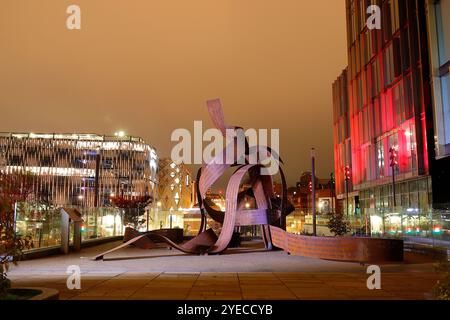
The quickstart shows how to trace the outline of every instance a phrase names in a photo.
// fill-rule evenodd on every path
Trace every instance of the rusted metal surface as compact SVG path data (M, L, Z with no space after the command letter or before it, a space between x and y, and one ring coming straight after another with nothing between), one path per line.
M144 249L151 249L156 247L155 242L154 242L147 237L140 237L142 235L144 235L144 233L142 233L132 228L128 227L125 230L124 239L123 243L127 243L130 241L140 236L139 240L132 242L132 245Z
M104 257L106 255L119 250L127 247L132 244L137 242L147 236L148 235L144 234L136 237L116 247L112 249L97 255L92 258L92 260L102 260Z
M139 241L132 244L138 247L144 249L150 249L155 247L155 243L161 242L163 241L154 241L150 240L151 234L156 235L160 235L165 237L169 239L174 243L179 244L183 242L183 229L161 229L155 230L148 232L140 232L132 228L128 227L125 230L124 238L124 242L127 242L132 239L141 235L145 234L149 234L150 236L142 239Z
M294 256L301 256L332 260L354 262L396 262L403 261L403 240L349 237L321 237L303 236L287 233L283 230L274 226L270 226L273 244L279 248Z
M131 245L138 245L139 243L143 243L147 245L150 243L162 242L167 244L172 247L182 252L189 254L202 254L207 252L211 248L212 248L217 240L217 236L211 228L196 237L189 241L181 245L173 241L167 237L161 234L153 232L144 233L135 237L112 249L102 253L92 258L92 260L102 260L104 257L106 255L127 247Z
M244 176L250 169L257 165L247 165L240 168L236 173L232 175L228 184L226 194L226 212L220 235L218 240L215 245L215 248L208 252L214 254L220 253L224 251L228 246L228 245L231 240L236 223L237 208L238 208L237 198L242 180ZM255 196L263 206L258 208L263 209L267 209L267 204L266 199L259 199L258 195Z
M104 255L120 249L132 244L144 248L151 248L155 242L163 242L176 249L188 254L219 254L223 252L229 247L236 226L260 226L266 248L270 250L274 246L284 250L289 254L324 259L359 262L403 261L403 241L399 240L343 237L309 237L290 234L285 231L286 223L286 218L294 209L287 199L287 186L283 170L280 165L279 171L282 183L282 190L281 195L275 195L272 176L261 175L262 164L249 164L249 157L260 150L258 146L249 148L247 139L245 142L245 148L240 151L236 140L228 139L229 145L209 163L204 164L197 174L197 192L199 204L202 215L202 222L198 236L183 244L177 243L170 235L159 232L150 232L142 235L136 231L129 230L125 237L125 243L118 247L99 255L93 259L102 259ZM230 167L238 167L230 179L226 191L226 207L225 212L214 209L212 201L205 196L207 192ZM234 129L236 134L240 128L226 125L222 110L220 100L212 100L207 103L210 116L213 123L222 133L226 138L228 129ZM206 230L206 214L223 225L218 237L212 229ZM245 196L254 197L257 209L245 210ZM234 164L227 163L227 156L232 151L234 156ZM246 159L245 164L236 163L238 159ZM264 146L270 155L274 152L268 147ZM241 189L243 183L250 188Z
M261 226L264 240L267 250L272 248L269 225L271 222L280 225L280 220L288 214L285 204L287 200L286 183L282 174L283 190L282 199L276 199L274 192L272 176L261 176L261 164L248 164L248 159L252 156L252 152L259 152L260 148L256 147L249 148L248 140L245 138L245 148L241 148L236 137L232 138L226 135L232 132L237 136L243 134L242 128L226 124L220 100L212 100L207 102L207 106L210 117L215 127L221 131L222 135L226 138L228 143L222 152L218 154L210 163L204 164L197 174L197 192L202 218L199 235L185 244L178 244L166 236L152 232L143 235L129 230L126 235L124 244L118 247L119 248L132 244L144 248L151 248L154 241L162 241L183 252L194 254L219 254L227 249L237 226ZM206 192L232 167L238 167L230 179L226 191L226 208L225 212L214 209L210 200L206 198ZM207 214L214 220L222 224L221 231L219 237L211 230L206 231L206 218ZM245 196L250 196L254 198L257 205L257 209L245 210ZM252 186L244 190L240 190L243 183ZM270 148L263 146L271 154ZM232 161L227 158L233 156ZM97 257L103 257L103 253ZM112 253L114 249L107 252ZM248 175L248 180L244 180Z

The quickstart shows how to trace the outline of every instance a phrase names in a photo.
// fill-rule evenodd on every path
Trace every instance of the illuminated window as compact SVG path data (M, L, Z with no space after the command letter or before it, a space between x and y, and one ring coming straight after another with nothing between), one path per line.
M384 156L384 146L383 141L379 141L378 143L377 141L376 153L377 151L377 178L383 178L384 176L385 159Z

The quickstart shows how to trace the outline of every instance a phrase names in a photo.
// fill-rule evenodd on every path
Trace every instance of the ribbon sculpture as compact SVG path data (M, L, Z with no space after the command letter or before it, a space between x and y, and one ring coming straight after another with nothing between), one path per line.
M285 177L279 161L279 171L282 183L282 195L276 196L274 191L273 177L269 175L261 175L261 169L265 167L259 162L261 149L268 155L275 153L267 146L259 146L249 147L246 137L242 136L243 132L242 128L226 126L220 100L212 100L207 102L208 110L215 127L221 131L222 135L226 138L230 131L234 133L234 138L221 153L199 170L197 176L197 194L199 201L199 207L201 211L201 226L198 235L191 240L180 245L165 236L152 231L142 234L135 231L128 234L125 238L125 242L120 246L96 256L93 260L100 260L107 254L132 244L144 248L149 248L154 241L164 242L174 248L189 254L219 254L225 251L229 245L236 227L247 226L261 226L263 238L266 249L272 250L271 225L285 230L286 218L293 210L293 206L287 202L287 189ZM206 197L207 191L230 167L238 167L231 177L226 190L226 207L225 212L214 210L212 200ZM215 221L222 224L222 229L218 237L212 229L207 229L207 214ZM245 196L254 198L258 209L245 210ZM245 148L239 148L238 138L245 139ZM226 162L230 154L234 155L233 163ZM250 159L257 159L256 163L250 164ZM250 186L242 191L241 185ZM238 162L244 164L239 166Z

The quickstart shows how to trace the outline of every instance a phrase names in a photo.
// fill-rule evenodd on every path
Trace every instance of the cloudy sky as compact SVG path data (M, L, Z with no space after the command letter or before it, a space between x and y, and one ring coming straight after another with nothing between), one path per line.
M302 170L309 170L309 150L313 145L317 150L318 174L326 178L333 169L331 84L346 65L345 4L343 0L91 0L2 0L0 6L0 131L41 132L79 132L111 134L119 130L145 138L147 142L156 147L160 156L169 156L173 144L170 140L171 132L177 128L193 128L193 120L203 120L206 128L211 126L206 109L206 99L222 98L227 123L248 128L280 128L282 157L285 161L289 184L295 184ZM81 7L81 30L66 29L67 7L75 3Z

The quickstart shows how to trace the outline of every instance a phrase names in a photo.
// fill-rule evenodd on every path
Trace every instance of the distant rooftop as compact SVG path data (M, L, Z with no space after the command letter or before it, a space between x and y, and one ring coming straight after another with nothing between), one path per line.
M38 139L61 140L69 140L86 141L109 142L113 141L116 142L132 142L146 144L145 140L139 137L129 136L121 132L121 133L114 135L103 135L83 133L22 133L0 132L0 137L14 138L21 139Z

